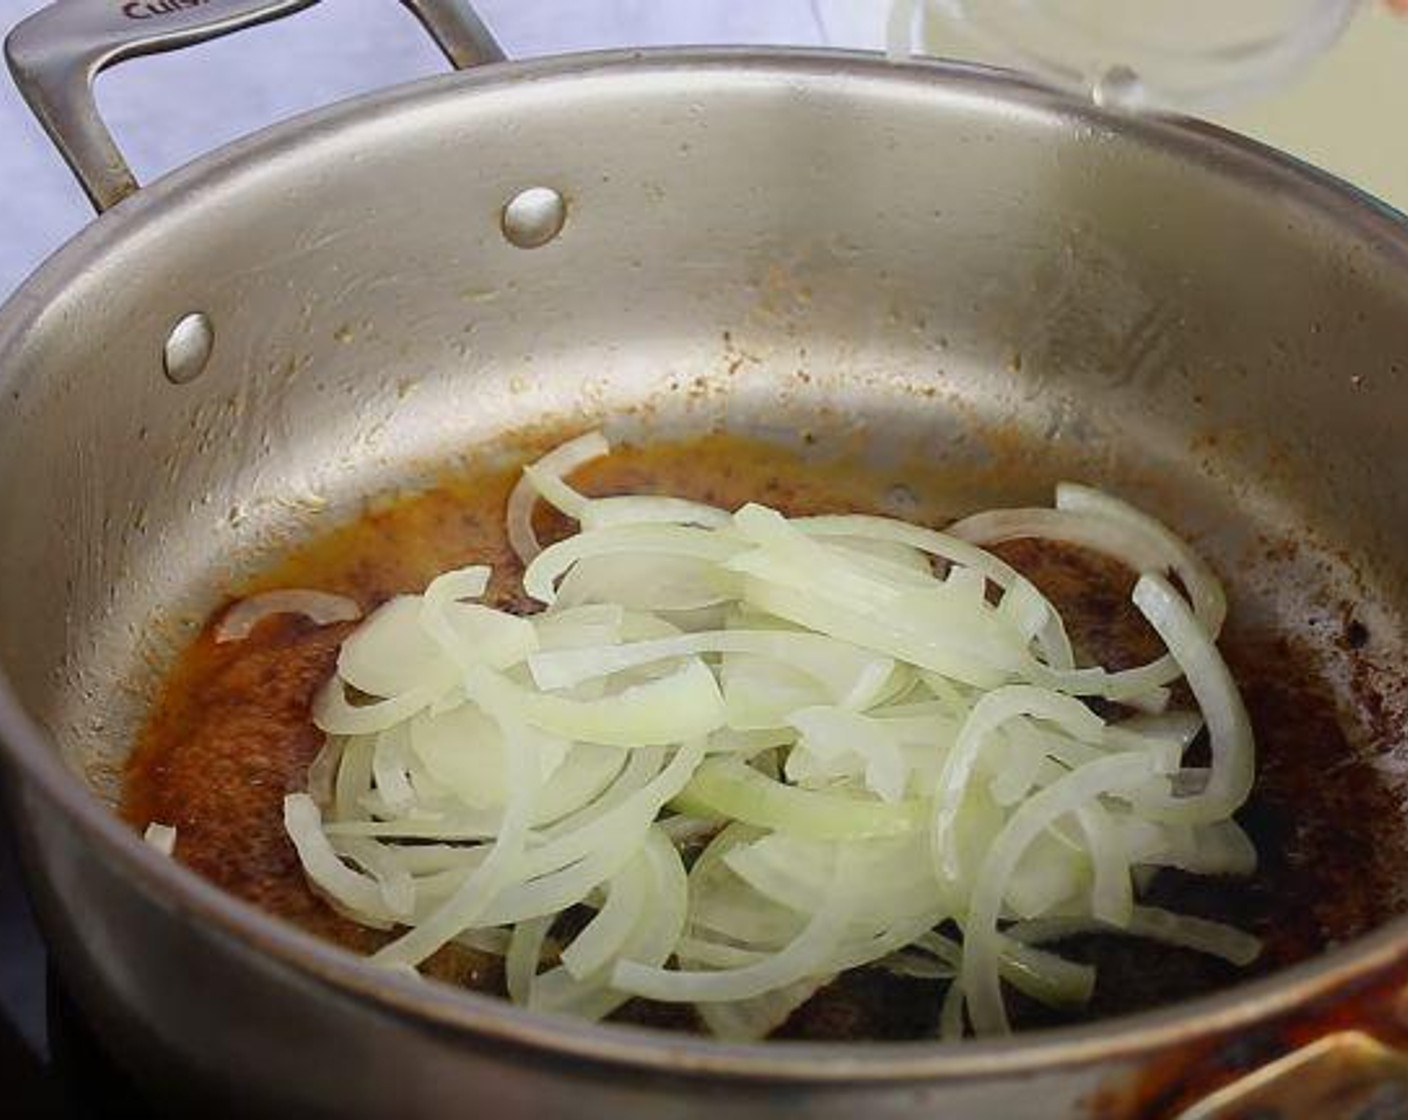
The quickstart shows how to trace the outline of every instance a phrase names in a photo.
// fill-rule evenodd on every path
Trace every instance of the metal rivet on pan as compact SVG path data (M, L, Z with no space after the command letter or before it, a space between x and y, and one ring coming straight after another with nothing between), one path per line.
M530 187L519 192L504 206L501 217L501 228L507 240L518 248L527 249L539 247L554 239L563 227L566 217L566 202L558 191L545 187Z
M166 377L175 384L184 384L192 381L204 371L209 361L214 346L214 331L209 319L203 312L193 312L182 317L171 330L164 347L163 362Z

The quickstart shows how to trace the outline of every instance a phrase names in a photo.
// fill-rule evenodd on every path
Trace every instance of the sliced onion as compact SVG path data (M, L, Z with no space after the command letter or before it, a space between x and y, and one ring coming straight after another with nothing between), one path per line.
M1165 571L1153 566L1141 570L1161 575L1169 571L1177 575L1188 596L1188 600L1207 635L1215 641L1226 618L1227 604L1224 590L1212 571L1197 553L1159 521L1125 502L1094 488L1066 482L1057 485L1055 502L1058 509L1105 520L1124 527L1156 544L1164 559Z
M648 831L643 844L643 854L650 877L646 892L653 902L624 942L620 957L651 968L661 966L673 953L684 925L688 896L686 873L675 849L656 827ZM575 979L562 965L541 979L534 994L533 1006L539 1009L559 1011L588 1019L598 1019L608 1015L628 999L629 995L610 985L610 976L603 971L585 979Z
M355 705L349 702L342 679L335 676L315 696L312 712L314 722L322 731L337 735L370 735L386 730L428 708L455 685L455 674L452 667L438 664L432 673L427 674L425 682L395 697L371 703Z
M950 526L948 533L977 544L989 545L1020 538L1039 538L1086 547L1116 559L1136 573L1156 575L1175 572L1188 592L1195 614L1210 638L1215 641L1226 615L1226 599L1221 587L1206 565L1190 548L1159 522L1118 499L1092 488L1063 482L1057 489L1057 509L1019 509L990 511L971 516ZM1168 699L1163 687L1177 678L1180 670L1167 654L1148 665L1111 674L1069 674L1052 678L1060 686L1161 711Z
M664 677L592 700L581 700L535 691L483 666L469 667L465 677L466 692L487 710L514 714L536 727L571 740L618 747L665 745L706 736L725 722L724 703L713 674L697 659L688 659L682 667Z
M1186 677L1207 726L1213 762L1206 789L1195 796L1142 799L1141 806L1165 819L1192 823L1228 817L1248 798L1254 778L1254 747L1250 721L1234 681L1220 654L1181 596L1162 577L1145 574L1137 582L1132 599L1170 649L1170 654Z
M428 770L460 804L485 812L503 808L507 794L507 756L505 743L496 723L478 708L464 704L435 717L424 713L413 718L410 725L410 745L416 756L426 764ZM594 801L626 763L623 750L582 743L568 744L560 741L543 754L545 787L533 820L535 826L555 821ZM548 768L549 753L558 757L557 764Z
M560 608L608 604L636 611L671 612L699 611L729 602L735 597L738 580L731 573L723 572L713 562L686 555L612 553L606 552L576 560L559 582L554 603Z
M521 1006L533 1002L535 985L543 947L556 915L545 915L516 923L507 946L501 953L505 959L505 988L510 999Z
M1093 870L1090 910L1097 920L1116 927L1128 926L1133 917L1134 895L1130 872L1130 861L1121 837L1108 812L1097 802L1090 802L1075 812L1085 834Z
M413 689L433 667L438 655L436 643L420 624L420 596L403 595L392 598L372 613L342 644L338 658L338 673L348 685L370 696L388 698Z
M1074 665L1070 644L1058 612L1031 583L998 557L952 535L894 519L867 515L830 515L795 519L794 523L801 531L819 536L854 535L870 540L889 541L913 547L946 562L962 565L983 574L985 578L1007 593L1019 590L1023 598L1042 604L1047 614L1046 624L1037 637L1042 646L1045 663L1052 668L1067 669Z
M860 839L869 837L907 835L921 828L925 817L923 802L901 802L893 805L841 794L808 791L771 780L734 757L716 757L703 764L674 804L682 812L715 814L750 824L816 839Z
M539 602L551 605L556 599L555 583L575 564L586 558L623 555L643 555L694 559L716 564L736 554L741 546L736 542L703 529L679 525L624 525L566 538L548 547L529 563L523 577L523 586L526 593Z
M396 848L385 845L375 840L361 837L344 837L333 841L333 848L340 857L347 857L364 868L377 882L383 904L388 912L398 920L405 920L413 913L415 902L415 885L408 869L400 862Z
M936 792L933 831L934 858L941 874L955 881L961 872L957 847L951 842L954 823L978 757L997 729L1010 720L1026 717L1036 717L1053 722L1075 737L1098 737L1103 728L1102 721L1078 701L1029 686L1008 686L988 693L974 706L942 771Z
M510 544L520 561L527 564L539 554L541 547L532 525L532 514L540 493L535 482L550 478L560 479L579 467L609 453L610 445L599 431L592 431L560 445L536 461L534 474L524 473L511 492L508 502L506 516L507 532Z
M975 876L966 922L961 981L967 1007L977 1032L1002 1035L1010 1029L998 986L997 923L1006 886L1025 850L1037 836L1066 813L1073 812L1102 794L1127 791L1147 779L1152 769L1146 757L1124 754L1098 760L1069 773L1024 802L1000 833Z
M372 773L374 785L382 803L391 814L400 815L414 806L417 800L416 792L411 785L407 770L410 760L409 730L403 722L384 731L377 736L372 759Z
M1235 965L1244 966L1255 960L1263 949L1260 940L1226 924L1192 916L1177 914L1151 906L1136 906L1127 925L1119 930L1083 919L1056 918L1017 923L1006 930L1009 936L1024 943L1038 944L1086 933L1121 932L1219 957Z
M153 821L146 828L143 834L143 838L146 843L163 854L169 856L173 856L177 839L177 827Z
M783 1024L822 987L835 977L825 974L774 988L755 997L727 1002L714 1001L698 1004L696 1011L714 1037L727 1041L748 1042L764 1039ZM698 959L681 954L681 967L692 967Z
M487 857L465 880L462 886L433 914L396 940L371 955L372 962L380 964L418 964L475 922L494 902L499 892L512 877L515 863L522 858L530 822L542 782L538 757L539 739L529 729L511 724L501 728L514 746L509 752L509 798L500 830Z
M643 858L631 862L608 881L606 901L597 914L562 953L562 964L574 978L581 980L609 966L612 960L620 955L633 930L637 928L648 904L651 879L649 864Z
M259 593L242 599L226 611L214 632L214 639L217 644L243 640L266 618L281 614L301 614L320 626L359 620L363 616L360 606L347 596L311 589L281 589Z
M733 519L727 511L706 504L668 496L622 496L589 499L581 510L580 522L586 531L630 524L665 524L692 525L709 529L716 529L728 526Z
M942 1037L1004 1031L1003 983L1053 1006L1088 1000L1095 971L1036 947L1052 930L1113 929L1248 961L1256 941L1228 928L1140 906L1136 899L1157 866L1204 874L1248 874L1256 854L1231 815L1249 791L1253 748L1244 710L1213 642L1226 604L1206 564L1160 524L1105 494L1063 486L1056 511L1000 511L941 532L886 518L846 515L791 519L758 504L733 513L669 496L581 494L563 476L609 448L591 433L529 467L510 504L510 536L528 563L523 588L546 608L528 619L486 606L487 567L458 568L381 607L344 642L333 678L314 700L314 722L331 736L309 776L310 790L285 801L286 826L310 881L343 915L398 934L372 958L389 969L410 969L452 941L504 956L509 997L527 1007L601 1019L634 995L695 1003L711 1032L733 1040L765 1037L834 976L871 963L952 981L940 1012ZM1169 649L1163 658L1127 671L1077 665L1060 614L1029 580L969 539L1035 534L1097 547L1143 571L1133 599ZM581 524L577 533L539 552L530 519L538 494ZM575 906L596 911L561 953L547 941L561 913ZM1149 712L1106 725L1080 697L1115 699ZM1213 747L1211 767L1186 767L1182 755L1205 724ZM1178 677L1186 675L1200 712L1167 711ZM706 843L687 872L677 847ZM956 922L961 941L936 932Z
M858 777L867 789L885 802L893 804L902 800L909 785L910 771L899 728L841 707L820 706L797 709L789 715L789 723L800 732L800 738L787 757L786 774L791 781L806 785L809 778L824 781L837 778Z
M353 912L364 922L388 924L394 917L386 908L379 886L373 878L348 868L334 850L321 829L321 815L315 803L307 794L295 793L286 796L284 803L284 822L287 833L293 842L305 871L311 881L334 900Z
M485 924L504 924L544 913L561 911L580 902L624 866L653 829L651 824L663 805L679 792L702 756L702 744L683 746L657 777L622 804L583 827L526 854L520 872L520 882L506 889L479 918Z
M1143 533L1104 517L1093 517L1062 509L1032 508L988 511L970 516L948 526L947 532L972 544L989 546L1019 539L1038 538L1083 547L1119 560L1136 573L1165 570L1171 557Z
M755 963L736 968L704 972L687 972L647 966L631 961L622 961L616 964L611 978L614 986L631 994L668 1002L700 1002L733 1001L756 997L826 971L828 961L835 953L851 915L844 890L835 890L830 901L821 907L799 936L782 950ZM837 869L837 885L844 881L844 870Z
M1041 938L1016 939L1008 933L998 938L999 972L1002 978L1027 995L1044 1003L1059 1006L1078 1006L1087 1002L1094 992L1095 968L1073 962L1033 947ZM964 954L960 943L932 931L915 938L914 945L955 969L960 965ZM1038 922L1022 923L1023 928L1039 926Z
M694 633L666 639L586 649L546 651L529 656L529 668L539 689L566 689L587 681L656 662L713 653L742 653L771 658L794 666L824 685L837 702L875 691L874 679L886 677L894 666L893 659L876 655L806 632L737 629Z

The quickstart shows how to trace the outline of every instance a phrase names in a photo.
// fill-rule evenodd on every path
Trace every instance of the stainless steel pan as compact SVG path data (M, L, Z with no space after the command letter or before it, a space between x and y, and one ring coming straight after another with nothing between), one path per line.
M230 575L354 511L362 495L417 479L466 450L545 423L594 421L645 438L717 426L802 444L807 431L881 457L920 453L951 466L976 501L1072 473L1116 485L1194 534L1233 581L1240 624L1294 630L1323 650L1360 749L1397 797L1408 784L1399 700L1407 668L1408 502L1408 231L1400 217L1329 178L1233 136L1186 122L1115 118L998 72L951 66L890 66L863 56L772 51L627 53L489 66L343 103L223 149L139 191L97 119L88 86L103 64L219 34L305 5L252 0L62 1L19 29L8 42L12 68L103 215L23 286L0 315L0 718L10 811L46 934L75 994L126 1066L176 1101L328 1115L432 1115L480 1107L497 1115L818 1116L1246 1115L1253 1106L1321 1117L1334 1107L1407 1108L1408 924L1403 918L1284 974L1119 1023L962 1045L738 1046L546 1019L489 999L382 974L229 898L144 846L107 809L147 688ZM485 30L451 0L411 4L457 64L497 57ZM1369 636L1362 649L1340 648L1344 602Z

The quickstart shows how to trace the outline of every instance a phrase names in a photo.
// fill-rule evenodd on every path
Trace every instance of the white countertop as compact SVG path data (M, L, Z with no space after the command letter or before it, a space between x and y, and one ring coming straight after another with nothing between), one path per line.
M298 16L191 50L131 63L99 79L99 98L110 125L140 178L148 179L232 138L310 107L442 69L440 57L396 0L333 0ZM1408 20L1395 20L1380 3L1368 4L1340 45L1291 91L1225 116L1224 122L1319 163L1408 211ZM682 43L767 43L871 45L880 41L885 0L478 0L477 7L511 55L522 57L598 47ZM85 199L4 75L0 81L0 294L5 295L48 254L91 218ZM7 28L40 5L41 0L0 0L0 28ZM970 44L954 43L956 53L977 56ZM860 21L837 14L858 7L864 9ZM855 29L874 25L870 43Z

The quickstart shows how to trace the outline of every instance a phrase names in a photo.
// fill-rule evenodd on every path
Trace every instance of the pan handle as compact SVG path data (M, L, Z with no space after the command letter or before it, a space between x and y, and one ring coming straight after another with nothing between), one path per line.
M140 56L182 48L307 9L319 0L56 0L15 27L5 41L5 53L17 86L100 213L137 190L139 185L99 113L92 87L97 75L106 68ZM465 68L505 58L494 38L464 0L400 0L420 22L455 68Z

